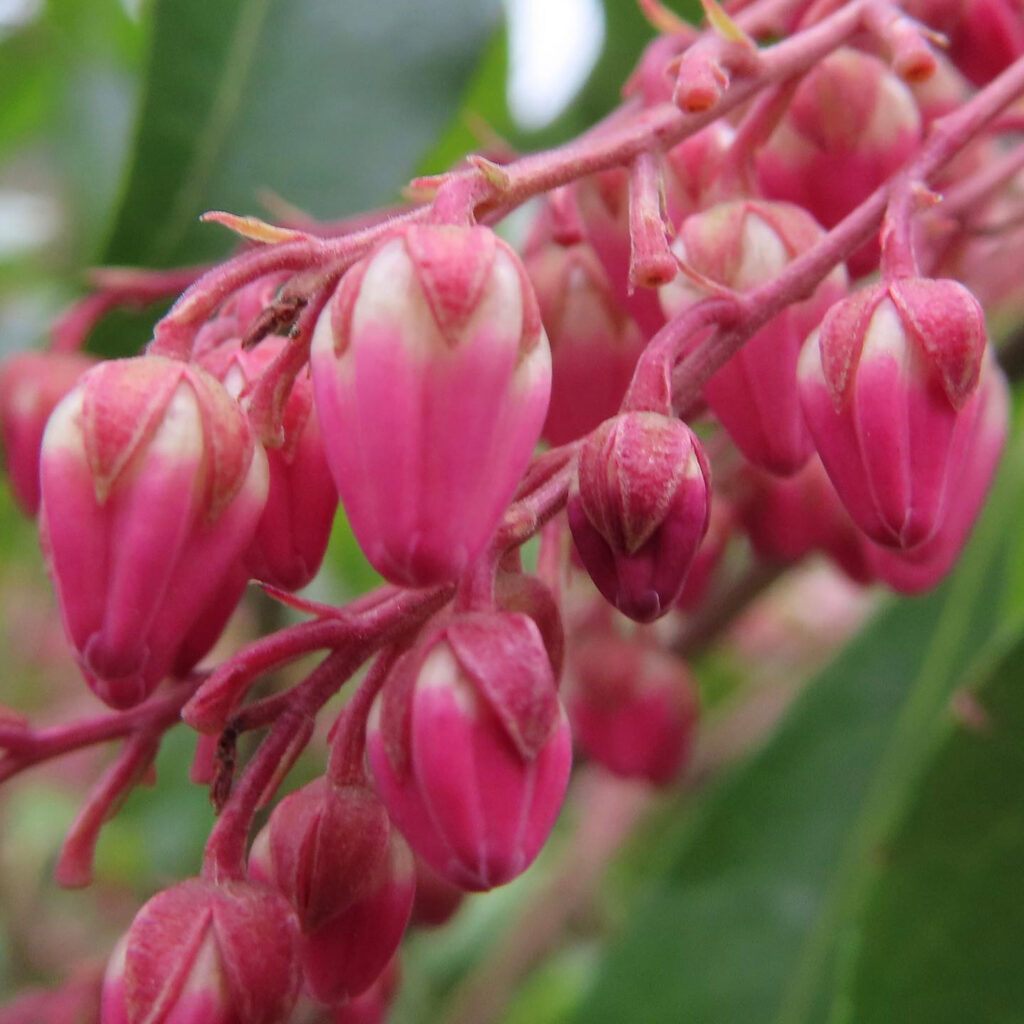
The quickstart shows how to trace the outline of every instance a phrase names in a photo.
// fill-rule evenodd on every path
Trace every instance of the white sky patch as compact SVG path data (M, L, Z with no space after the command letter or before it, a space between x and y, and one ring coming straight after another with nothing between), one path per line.
M9 259L45 245L55 238L60 228L60 214L56 203L48 196L7 188L0 188L0 259Z
M509 106L513 117L524 128L539 128L551 122L567 106L590 72L600 52L604 37L603 11L597 0L505 0L509 29L510 64L509 89Z
M42 0L0 0L0 40L4 39L18 29L35 20L42 11Z

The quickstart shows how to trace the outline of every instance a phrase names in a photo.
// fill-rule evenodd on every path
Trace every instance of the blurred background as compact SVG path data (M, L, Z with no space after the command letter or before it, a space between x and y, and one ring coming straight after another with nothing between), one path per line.
M535 868L504 890L466 900L448 924L409 937L392 1021L519 1024L917 1022L1024 1022L1024 562L1018 504L1024 494L1024 449L1017 429L988 510L957 573L934 595L909 601L854 587L816 562L774 584L696 664L705 722L694 768L681 786L659 796L583 765L556 835ZM101 265L175 266L223 258L235 245L228 231L196 221L207 208L280 220L298 210L326 221L395 202L410 177L442 171L470 150L528 150L570 139L616 105L622 84L653 31L628 0L283 0L0 0L0 355L43 344L52 317L85 291L84 268ZM100 839L96 884L81 892L61 892L50 877L64 831L110 752L100 748L32 770L0 790L0 1008L26 985L61 985L79 966L100 963L143 899L196 869L212 816L205 791L187 780L195 737L179 727L164 744L155 786L137 791ZM0 703L43 724L97 711L66 651L35 535L0 487ZM373 584L374 577L340 520L314 598L341 601ZM138 352L159 310L108 315L89 343L98 354ZM223 652L285 620L282 609L256 595L232 624ZM315 743L295 781L323 770ZM695 20L697 4L676 0L672 9Z

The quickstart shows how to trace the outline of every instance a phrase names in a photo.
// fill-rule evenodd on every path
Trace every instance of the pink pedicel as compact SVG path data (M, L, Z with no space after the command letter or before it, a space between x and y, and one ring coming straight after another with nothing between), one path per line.
M584 435L618 410L645 343L634 321L622 310L613 294L606 274L589 245L561 246L549 241L526 259L526 267L535 290L544 327L550 342L552 361L552 391L542 436L553 445L561 445Z
M331 469L352 528L371 564L392 583L410 586L434 585L457 578L484 547L497 526L531 456L546 415L551 385L551 358L531 287L517 255L487 227L421 226L385 242L346 275L315 328L311 361L316 403Z
M629 228L629 174L621 169L612 169L584 178L574 186L574 193L588 242L598 257L607 275L611 291L619 306L636 322L645 340L649 340L666 322L655 289L630 286L631 238ZM665 206L669 225L674 226L703 206L735 133L728 125L715 123L673 147L664 157ZM667 80L666 99L671 97L671 82Z
M23 352L6 359L0 367L0 438L2 442L4 466L14 498L26 516L34 517L38 510L40 498L39 475L40 450L45 426L53 410L61 399L70 391L85 372L96 364L96 359L81 353Z
M915 152L921 137L921 118L910 89L877 58L853 49L840 49L820 62L802 78L788 111L766 145L759 150L756 159L758 179L765 196L802 205L826 228L832 228L891 175ZM848 263L852 276L862 276L877 267L879 248L875 239L852 256Z
M605 598L628 617L647 623L667 613L678 599L708 524L710 497L709 471L699 440L683 422L654 412L626 413L604 423L585 442L580 453L577 476L569 495L567 510L574 543L583 565Z
M588 638L571 652L568 671L573 684L567 704L575 738L586 753L612 773L621 777L642 779L656 785L666 785L678 778L693 748L698 710L696 686L684 663L656 647L610 634Z
M888 547L909 550L929 540L941 526L950 492L959 486L979 404L977 386L986 340L983 310L968 290L956 281L910 278L869 286L831 309L802 352L799 367L802 402L807 422L832 483L856 524L874 541Z
M979 390L980 408L968 449L963 471L949 495L947 512L944 521L932 538L911 551L902 552L867 543L867 561L878 578L903 594L917 594L935 587L952 569L968 539L984 503L1006 442L1009 423L1009 388L1004 375L993 359L987 358L983 366Z
M620 306L638 326L645 340L649 340L665 323L655 290L643 287L632 289L629 283L631 240L629 229L629 189L627 172L621 169L611 169L586 178L574 185L574 192L587 240L604 268L614 296Z
M752 463L778 475L791 475L805 463L814 448L800 408L796 369L801 346L830 306L846 294L847 279L842 267L835 268L808 299L788 307L752 336L705 385L706 400L741 451ZM698 275L741 293L773 281L789 262L820 240L825 233L807 212L789 203L743 200L718 205L685 220L672 249ZM672 318L706 297L706 291L682 274L659 291L665 313Z
M337 493L327 462L313 399L312 381L305 371L296 378L284 409L282 445L266 449L270 478L267 502L254 538L244 558L251 577L291 592L307 585L318 572L326 550L337 505ZM245 350L236 342L230 342L201 357L200 364L220 380L234 398L239 399L287 345L285 338L266 338L253 350Z
M156 895L139 911L126 937L118 944L109 962L102 995L102 1024L286 1024L297 998L300 980L297 921L284 898L269 888L242 882L216 884L194 878Z
M193 631L205 632L199 620L212 608L252 537L267 496L267 464L241 412L221 385L198 367L161 357L146 356L102 363L89 372L53 413L42 442L40 527L47 564L55 584L65 629L88 683L100 699L120 709L143 701L164 677L183 666L179 654L187 641L193 649L184 661L200 656Z
M550 661L534 621L522 613L479 613L460 614L436 629L400 660L373 707L367 730L367 754L377 788L394 821L419 856L446 880L466 890L485 890L506 883L530 866L549 834L562 803L571 767L571 743L567 719L558 698Z

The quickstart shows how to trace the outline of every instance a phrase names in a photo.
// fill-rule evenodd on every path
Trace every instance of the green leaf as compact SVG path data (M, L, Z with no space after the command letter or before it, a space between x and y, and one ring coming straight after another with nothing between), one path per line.
M440 173L453 165L466 154L486 148L486 140L481 138L481 132L492 131L501 138L511 140L517 136L508 108L507 95L508 63L508 45L507 32L503 28L497 32L484 52L468 85L459 110L421 164L419 169L425 174Z
M850 933L882 840L913 792L932 751L934 731L948 716L948 700L970 665L998 632L1008 610L1005 581L999 571L1024 487L1024 449L1019 441L960 567L944 586L924 600L893 602L804 693L767 746L696 804L687 825L656 858L667 873L652 878L600 971L600 980L576 1020L594 1024L630 1019L655 1024L682 1021L805 1024L826 1020L835 995L840 937Z
M971 701L967 719L949 717L936 723L935 753L910 805L873 864L873 881L849 947L852 976L831 1018L836 1021L958 1024L1024 1020L1024 973L1021 969L1020 938L1024 931L1024 887L1020 886L1024 848L1024 636L1018 631L1014 643L960 698Z
M431 6L414 0L339 5L313 0L220 0L156 0L150 59L133 163L105 254L105 262L164 266L223 255L233 242L225 232L196 223L197 215L209 207L256 214L259 191L268 188L318 217L334 217L390 202L449 119L476 64L478 53L498 23L495 1L459 0Z

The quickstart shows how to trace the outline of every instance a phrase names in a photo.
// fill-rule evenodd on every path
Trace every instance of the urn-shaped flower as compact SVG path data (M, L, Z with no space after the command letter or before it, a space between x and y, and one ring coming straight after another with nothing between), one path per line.
M963 470L949 494L946 514L941 525L928 541L909 551L901 551L869 543L865 544L867 561L880 579L901 593L917 594L936 586L951 570L965 545L984 503L1005 444L1008 429L1010 397L1006 379L993 358L987 358L983 364L978 396L980 407L968 447Z
M300 956L307 991L319 1002L329 1006L366 991L384 971L399 945L410 915L415 889L415 871L412 855L402 837L392 829L387 812L377 795L365 785L320 778L283 799L254 843L249 858L249 877L273 886L285 895L298 915L301 929Z
M244 416L220 384L198 367L154 355L103 363L92 369L54 411L44 435L40 471L42 500L40 522L44 551L56 589L65 629L88 682L100 698L115 707L128 707L144 699L163 677L181 666L178 655L188 637L204 632L199 621L214 602L252 538L267 496L267 461L253 439Z
M779 475L790 475L804 465L814 448L800 408L797 380L797 359L808 334L818 325L828 308L845 294L847 281L843 267L837 267L820 283L809 298L787 307L758 331L709 379L704 391L709 405L743 454L754 464ZM702 277L736 291L743 292L772 281L791 261L823 237L823 230L806 211L790 203L744 200L718 204L685 220L672 249L686 265ZM659 290L665 314L673 318L706 295L683 274Z
M566 247L550 242L541 246L525 262L537 295L541 316L550 342L553 366L551 400L542 434L554 446L577 439L617 411L628 386L644 342L636 323L625 313L611 291L607 276L592 249L584 244Z
M983 311L969 291L956 281L909 278L871 286L833 307L804 347L799 364L802 404L813 438L836 491L858 526L877 544L909 550L927 541L941 525L952 489L958 486L979 405L977 385L986 343Z
M626 413L605 422L587 438L580 453L577 477L569 497L567 512L574 542L584 566L606 599L630 618L646 623L667 613L678 598L708 524L710 500L709 471L699 440L682 421L655 413Z
M785 200L804 206L825 228L831 228L898 169L913 152L921 136L921 118L911 90L878 58L851 48L841 48L822 60L801 79L788 111L766 145L759 150L756 161L758 179L765 196ZM879 249L876 241L862 247L847 263L853 276L861 276L877 266Z
M518 257L486 227L419 226L385 242L346 275L316 326L311 361L316 401L329 463L354 534L373 566L391 582L412 586L430 585L456 578L487 543L513 493L539 436L548 405L551 370L550 355L532 291Z
M245 554L245 565L253 578L287 590L297 590L309 583L319 570L326 550L337 505L337 493L326 459L320 427L314 406L312 381L305 371L294 380L284 408L280 444L266 449L269 473L268 498L252 543ZM283 338L267 338L256 349L244 350L236 341L228 342L204 356L199 362L223 383L232 396L238 399L273 362L286 344Z
M57 404L74 386L83 374L95 364L96 359L82 353L38 352L23 352L9 358L0 367L0 438L2 442L4 467L14 496L22 511L32 517L37 513L40 499L39 476L40 449L47 420Z
M393 819L417 854L444 878L467 890L485 890L509 881L530 866L549 833L562 802L571 765L571 746L567 721L556 691L550 660L534 621L522 613L479 612L460 615L434 630L398 663L372 710L367 732L367 752L375 783Z
M299 993L298 922L284 898L269 888L236 881L220 885L194 878L158 894L143 906L111 958L104 983L102 1024L285 1024Z
M693 747L698 709L696 686L683 662L653 646L608 633L584 639L570 654L569 671L573 684L568 708L575 735L581 747L609 771L622 777L643 779L657 785L668 784L678 777Z

